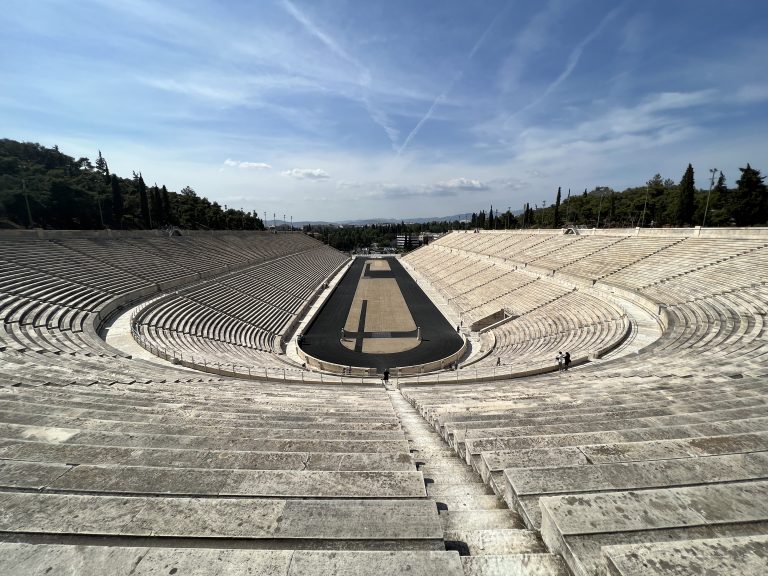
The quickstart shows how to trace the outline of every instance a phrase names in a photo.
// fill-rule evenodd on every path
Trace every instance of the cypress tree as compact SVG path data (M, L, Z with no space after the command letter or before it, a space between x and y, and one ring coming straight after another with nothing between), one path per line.
M677 210L677 225L684 225L689 224L693 221L695 192L694 179L694 172L690 162L687 168L680 183Z
M123 197L118 178L115 174L111 174L110 183L112 195L113 226L121 230L124 212Z
M160 196L162 208L163 219L166 224L172 224L171 211L170 200L168 190L164 184L161 189Z
M559 212L561 201L561 187L558 187L558 189L554 206L554 222L553 227L558 229L559 225Z
M108 166L106 159L102 155L101 151L99 149L98 153L98 157L96 161L96 166L97 170L101 173L104 179L105 183L109 183L111 179Z
M160 192L156 184L151 188L149 190L150 212L150 219L155 227L164 223L161 206Z
M140 205L140 210L142 223L145 229L151 228L151 223L148 200L147 189L141 173L134 176L136 183L136 187L139 195Z
M737 182L737 188L731 196L731 213L737 225L746 226L765 223L768 219L768 202L766 186L759 170L753 169L748 162L746 168L739 168L741 176Z

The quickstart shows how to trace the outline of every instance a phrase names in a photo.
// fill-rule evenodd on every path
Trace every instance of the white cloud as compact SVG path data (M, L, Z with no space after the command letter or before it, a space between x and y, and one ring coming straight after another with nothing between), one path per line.
M359 198L364 197L374 199L393 200L397 199L418 198L453 197L462 192L485 191L493 188L480 180L464 178L456 178L429 184L382 182L343 181L337 182L337 189L354 191L354 197Z
M297 168L288 170L281 172L281 175L298 179L321 180L329 179L330 175L323 169L302 169Z
M267 164L268 163L256 162L241 161L233 160L228 158L224 161L224 165L231 167L235 167L245 169L249 169L264 170L271 169L271 165Z
M488 186L479 180L463 178L455 178L446 181L438 182L435 187L442 189L465 190L487 190Z

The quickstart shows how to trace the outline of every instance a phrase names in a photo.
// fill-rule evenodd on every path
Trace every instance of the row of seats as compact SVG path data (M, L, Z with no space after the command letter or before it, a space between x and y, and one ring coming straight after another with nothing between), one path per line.
M304 235L253 234L166 238L149 235L114 239L64 238L52 241L0 239L2 324L0 362L0 574L92 573L149 574L277 573L282 574L463 575L459 554L445 549L441 522L387 392L376 385L298 385L227 378L124 355L100 340L92 324L104 306L137 290L150 298L165 281L175 286L157 300L169 306L156 308L142 329L159 345L205 356L204 361L232 359L239 364L280 364L273 352L281 331L325 279L347 257ZM279 313L271 321L264 311ZM215 279L204 279L218 269Z
M509 239L497 234L459 234L450 235L429 246L407 255L404 259L415 268L456 308L465 323L472 327L480 320L503 311L505 316L516 317L493 330L497 341L491 353L470 366L479 375L503 365L502 372L521 372L546 365L552 366L558 351L568 351L572 358L584 358L616 346L627 336L631 322L622 308L583 290L575 290L539 274L528 273L521 264L519 268L494 256L497 252L487 238L510 244ZM519 235L524 240L535 240L538 248L551 243L551 238L538 234L529 236ZM455 242L470 239L472 251L459 248ZM561 247L566 244L558 239L556 244Z
M250 356L252 366L275 365L278 361L274 356L253 354L257 352L281 353L281 339L318 286L346 260L345 256L328 247L320 246L314 248L258 264L178 290L143 309L137 316L133 323L145 346L151 345L199 360L198 364L219 362L228 364L241 363Z
M635 354L570 370L514 380L451 385L401 384L403 395L499 496L525 520L526 527L539 531L550 551L561 554L575 575L666 573L659 566L676 573L763 573L768 544L768 417L768 333L764 328L768 311L768 278L756 272L767 268L765 241L724 237L716 241L692 238L576 237L519 233L466 235L460 232L443 238L428 250L488 260L520 243L539 258L509 257L509 264L548 263L545 245L565 254L572 246L588 254L586 244L595 239L603 246L590 256L559 268L556 276L599 280L593 292L577 291L495 330L498 342L525 357L553 350L551 336L562 333L567 316L590 311L599 326L608 320L593 303L577 302L561 307L567 298L598 298L613 285L640 293L664 306L669 323L661 338ZM423 248L410 257L415 268L428 277L418 263L432 260ZM580 318L584 328L574 331L572 343L591 338L589 323Z

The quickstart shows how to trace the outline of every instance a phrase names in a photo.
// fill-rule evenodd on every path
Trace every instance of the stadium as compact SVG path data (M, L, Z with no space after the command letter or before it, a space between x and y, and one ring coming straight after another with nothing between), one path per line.
M349 256L300 232L122 231L5 230L0 233L2 332L0 336L0 574L308 574L519 575L762 574L768 561L768 336L768 228L693 228L455 231L401 257ZM568 351L571 366L559 367L555 357Z

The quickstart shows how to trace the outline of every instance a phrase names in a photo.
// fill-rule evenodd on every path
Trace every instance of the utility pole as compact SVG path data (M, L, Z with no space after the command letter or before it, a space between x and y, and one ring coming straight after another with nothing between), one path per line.
M23 193L25 200L27 212L28 220L28 227L31 228L33 227L33 223L32 218L30 206L27 193L26 192L25 184L25 180L26 179L22 178L22 187Z
M706 205L702 223L702 228L705 226L706 218L708 210L708 206L710 201L710 197L714 184L715 173L719 170L716 168L710 168L709 171L711 176L710 181L710 185L708 193Z
M602 202L604 195L604 188L601 188L600 191L601 192L599 205L598 212L597 223L596 228L599 228L600 220L601 208Z
M100 218L100 220L102 228L105 228L103 217L102 207L100 201L100 195L97 190L96 196L97 204L99 212Z
M644 205L640 224L640 228L644 226L644 218L646 210L649 191L649 188L647 184L646 187L646 191Z

